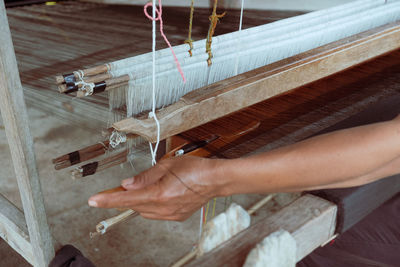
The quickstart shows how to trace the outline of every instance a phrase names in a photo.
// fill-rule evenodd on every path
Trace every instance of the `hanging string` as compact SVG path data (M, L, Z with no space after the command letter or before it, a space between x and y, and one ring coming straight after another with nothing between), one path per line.
M189 49L188 51L191 58L192 56L193 45L192 34L192 26L193 22L194 8L194 0L192 0L191 3L190 17L189 22L188 38L184 41L184 43L189 45Z
M209 17L210 23L209 29L207 37L206 46L206 52L208 55L209 56L207 60L208 65L210 66L212 63L211 59L213 57L211 49L212 43L212 38L215 32L215 29L220 18L224 17L226 13L226 12L223 13L219 15L216 14L217 4L218 4L218 0L214 0L214 3L212 15Z
M235 75L238 75L238 70L241 53L241 36L243 20L244 6L244 1L246 0L241 0L241 8L240 17L238 34L237 47L236 59L235 66Z
M85 92L85 96L88 96L93 94L93 92L95 85L94 83L88 83L84 81L84 72L81 70L77 70L79 71L74 71L75 77L76 75L79 81L75 83L77 87L78 86L80 85L82 87L79 87L79 91L81 91Z
M164 40L167 44L171 51L172 55L173 55L176 66L185 84L186 80L183 71L175 53L172 47L163 30L163 26L162 11L162 1L158 0L159 8L158 10L156 6L155 0L151 2L147 3L144 7L144 12L146 17L153 21L153 32L155 35L155 27L156 21L160 21L160 32ZM151 9L153 10L152 16L148 15L147 8L151 6L151 7L156 7Z
M156 163L156 159L158 148L160 141L160 124L158 119L156 115L156 57L156 21L160 21L160 32L165 41L169 47L171 51L174 58L175 63L184 83L186 82L186 80L180 64L172 47L166 36L163 31L162 8L162 1L160 0L158 1L159 9L157 9L156 0L152 0L152 2L147 3L144 7L144 13L146 17L152 20L152 109L149 114L149 118L153 118L156 124L157 132L157 137L154 149L152 145L149 141L149 144L152 160L153 167ZM148 15L147 8L152 6L152 16Z

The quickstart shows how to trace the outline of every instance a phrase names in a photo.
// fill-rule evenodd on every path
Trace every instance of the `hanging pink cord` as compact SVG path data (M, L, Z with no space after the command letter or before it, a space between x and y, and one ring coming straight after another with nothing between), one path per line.
M184 83L186 83L186 80L183 71L175 53L163 30L162 10L162 4L161 0L159 0L159 9L156 8L156 12L157 16L155 19L155 21L160 21L160 32L165 41L171 50L172 53L174 58L175 63L180 74L182 78ZM144 12L145 16L151 20L153 20L153 17L148 14L147 9L150 5L152 8L152 2L148 2L144 7Z

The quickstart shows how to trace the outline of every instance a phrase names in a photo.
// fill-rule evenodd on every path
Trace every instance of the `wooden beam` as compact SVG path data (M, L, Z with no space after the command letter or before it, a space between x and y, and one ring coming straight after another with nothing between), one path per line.
M161 125L161 140L198 126L257 103L333 74L399 48L400 44L400 21L364 32L348 38L317 48L296 56L248 72L196 90L184 96L178 102L156 112ZM119 131L138 134L152 142L156 141L156 125L153 119L142 116L137 118L129 118L116 123L112 126Z
M8 244L31 264L33 265L35 263L31 244L30 244L27 225L26 226L25 218L22 211L20 210L9 201L5 197L0 194L0 235Z
M19 188L25 216L28 227L31 244L35 259L35 266L46 267L54 256L54 249L52 239L47 222L43 199L35 158L33 146L33 140L28 126L29 124L19 73L4 4L4 2L0 0L0 38L1 42L0 49L0 107L13 162Z
M281 210L251 226L210 252L205 254L188 264L187 266L242 266L249 252L253 248L267 236L272 233L282 228L292 234L297 244L297 253L296 260L299 261L314 250L332 238L335 229L336 215L337 210L336 205L320 198L310 195L305 195L295 201Z

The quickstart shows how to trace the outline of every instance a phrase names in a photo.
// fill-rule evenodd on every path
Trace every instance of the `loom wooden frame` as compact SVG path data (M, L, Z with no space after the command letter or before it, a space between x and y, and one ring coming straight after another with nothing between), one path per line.
M0 107L13 162L23 207L24 213L0 194L0 235L6 242L32 265L40 267L47 267L54 256L54 241L51 235L47 221L42 193L34 154L33 141L28 125L28 117L16 59L10 31L6 13L4 1L0 1L0 39L3 43L0 47Z
M193 91L185 95L177 102L156 112L161 126L160 131L160 140L164 139L196 127L265 100L326 77L394 50L400 48L400 21L396 21L326 45L311 50L306 52L216 83ZM157 141L157 128L153 119L146 116L141 116L136 118L133 117L114 123L113 127L118 131L140 135L152 143Z
M28 126L27 114L17 65L6 14L4 2L0 0L0 38L4 44L0 48L0 106L6 130L24 210L24 213L0 194L0 236L32 265L43 267L47 266L54 254L54 241L51 236L46 219L42 194L33 151L33 143ZM321 236L321 240L315 240L311 246L301 248L298 259L304 256L333 236L336 214L336 206L326 201L316 197L304 196L273 216L261 222L263 224L269 224L268 230L263 232L264 236L277 229L276 223L283 218L287 218L294 210L299 211L299 202L304 209L304 203L308 203L306 213L309 219L302 224L293 219L289 230L298 238L307 234L311 228L318 234L312 226L316 223L325 234ZM235 247L238 239L246 236L247 248L241 251L242 255L250 248L250 244L255 244L256 239L247 239L248 235L257 235L258 239L262 237L255 229L261 224L256 224L210 253L219 259L228 251ZM203 257L190 264L204 260ZM310 210L310 206L316 209Z

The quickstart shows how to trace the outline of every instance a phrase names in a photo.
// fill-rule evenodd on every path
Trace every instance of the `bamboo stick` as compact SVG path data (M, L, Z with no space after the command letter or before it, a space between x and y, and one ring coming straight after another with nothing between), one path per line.
M87 165L80 166L71 171L71 175L72 179L77 179L92 175L96 173L112 167L123 163L127 161L128 150L123 151L123 152L113 155L102 160L86 164Z
M52 159L52 163L56 165L54 166L56 170L60 170L91 159L95 158L104 154L108 149L109 151L109 140L104 140L106 141L101 142L67 154L61 156L56 158ZM74 155L76 155L77 159L73 159Z
M104 81L111 79L112 79L112 75L108 73L104 73L99 75L87 77L86 79L86 76L83 80L88 83L94 83ZM68 90L66 84L59 84L58 88L60 93L64 93ZM82 85L78 85L79 89L81 86Z
M90 238L93 238L99 235L102 235L107 232L108 229L120 223L129 219L129 218L133 218L139 215L140 214L132 210L127 210L118 215L105 220L96 225L96 232L90 232Z
M107 80L102 82L96 83L92 93L91 95L99 93L120 87L127 84L130 78L129 75L124 75L119 77ZM77 97L83 97L87 96L87 91L85 90L78 90L77 95Z
M106 88L100 92L92 92L94 93L90 95L95 95L100 93L106 91L106 92L120 87L124 85L126 85L126 84L123 83L114 85L108 86L106 86ZM80 98L87 97L86 93L87 92L83 90L79 90L78 92L77 90L76 97Z
M52 163L53 163L56 170L60 170L89 160L98 157L102 155L107 151L111 149L110 145L110 141L109 139L111 135L115 130L113 128L109 128L102 131L102 135L106 140L89 146L82 149L65 154L56 158L52 159ZM139 136L135 134L127 134L125 139L133 139Z
M102 65L86 69L82 70L84 77L89 76L93 76L101 74L108 72L108 68L107 64L103 64L105 65ZM65 82L64 76L63 75L59 75L55 77L56 83L57 84L61 84ZM75 73L74 75L75 79L77 79L79 78Z
M259 201L257 202L248 209L247 212L251 215L253 214L276 196L276 194L270 194ZM197 254L197 248L193 250L185 255L172 265L172 267L180 267L186 264L195 258Z

